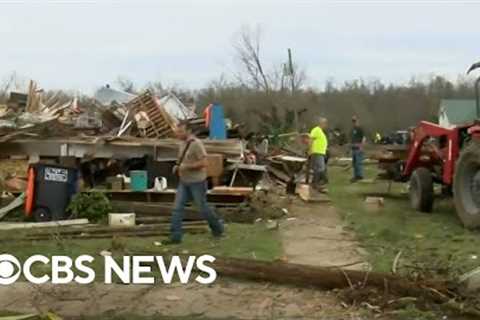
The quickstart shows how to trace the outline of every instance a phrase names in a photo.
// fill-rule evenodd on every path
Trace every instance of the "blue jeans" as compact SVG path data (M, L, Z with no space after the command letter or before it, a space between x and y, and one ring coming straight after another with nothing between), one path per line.
M201 215L207 222L214 236L218 236L222 235L224 228L222 221L218 219L214 211L208 206L207 199L207 185L206 181L201 181L203 182L187 183L179 182L176 194L175 203L171 220L171 241L181 242L183 234L182 229L182 225L185 205L189 202L193 200Z
M312 157L312 162L313 176L312 183L313 187L320 187L325 184L326 184L327 180L326 173L326 162L325 155L321 154L313 154Z
M359 179L363 179L363 162L364 154L362 150L357 148L352 148L352 161L354 178Z

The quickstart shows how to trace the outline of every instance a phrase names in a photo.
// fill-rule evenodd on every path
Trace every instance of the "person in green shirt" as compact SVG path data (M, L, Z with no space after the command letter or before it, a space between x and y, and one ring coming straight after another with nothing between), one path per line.
M354 115L352 118L352 123L353 125L351 133L352 162L353 172L353 176L351 180L352 183L359 181L363 179L363 164L364 154L363 149L366 142L365 134L363 129L360 125L360 121L358 117Z
M310 138L310 159L313 172L312 187L319 191L324 191L324 186L327 182L326 169L326 159L328 144L328 139L325 130L327 129L328 123L326 118L320 118L317 126L312 129L309 136Z

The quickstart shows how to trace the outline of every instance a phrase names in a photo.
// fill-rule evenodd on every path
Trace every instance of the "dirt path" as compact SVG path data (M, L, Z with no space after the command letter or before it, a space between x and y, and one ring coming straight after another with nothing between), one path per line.
M147 316L156 315L169 317L192 316L199 316L205 319L344 319L347 313L349 319L360 319L358 310L349 310L341 306L334 294L327 292L258 283L222 280L211 286L191 285L150 286L130 285L110 285L98 284L86 286L70 285L55 286L49 285L35 286L24 283L18 283L12 286L0 287L0 310L9 310L27 313L41 311L52 311L66 319L77 319L83 316L98 316L102 314L133 314Z
M287 259L291 262L302 264L325 266L344 266L347 268L361 270L369 267L364 256L364 252L359 246L353 235L349 232L344 230L341 218L333 206L329 204L312 204L298 201L294 202L290 208L291 214L296 217L293 219L288 219L280 224L283 245Z

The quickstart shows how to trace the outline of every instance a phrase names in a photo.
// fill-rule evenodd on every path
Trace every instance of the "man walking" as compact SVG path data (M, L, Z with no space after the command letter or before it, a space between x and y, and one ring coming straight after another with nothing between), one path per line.
M352 156L353 176L351 180L352 183L363 179L363 160L364 156L363 149L366 140L363 128L360 126L360 122L357 116L352 116L352 123L353 125L351 133L351 142Z
M191 132L186 122L182 122L177 127L175 132L177 137L182 143L179 150L179 154L177 164L174 168L174 172L178 175L179 180L171 222L171 232L170 243L181 243L183 234L182 231L182 224L185 206L189 201L193 200L202 217L207 220L209 226L214 237L220 237L224 231L223 223L218 218L213 210L208 206L207 199L207 184L206 180L207 176L206 169L207 164L206 151L202 141L195 137Z
M326 159L328 144L328 140L325 131L327 128L327 119L323 118L320 118L317 126L312 129L310 133L310 159L313 171L312 187L318 191L323 192L324 190L324 186L327 182L326 169Z

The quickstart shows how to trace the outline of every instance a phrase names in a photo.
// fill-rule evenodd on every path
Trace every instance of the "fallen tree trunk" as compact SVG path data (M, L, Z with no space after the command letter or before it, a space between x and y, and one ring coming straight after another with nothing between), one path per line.
M271 262L252 260L233 258L217 258L213 265L219 275L224 276L257 281L266 281L274 283L308 287L316 287L329 290L334 289L369 287L376 287L401 296L425 297L432 301L439 303L443 303L448 295L446 283L438 282L423 282L421 283L413 282L403 277L391 274L353 270L346 270L337 268L302 265L298 264L278 262Z

